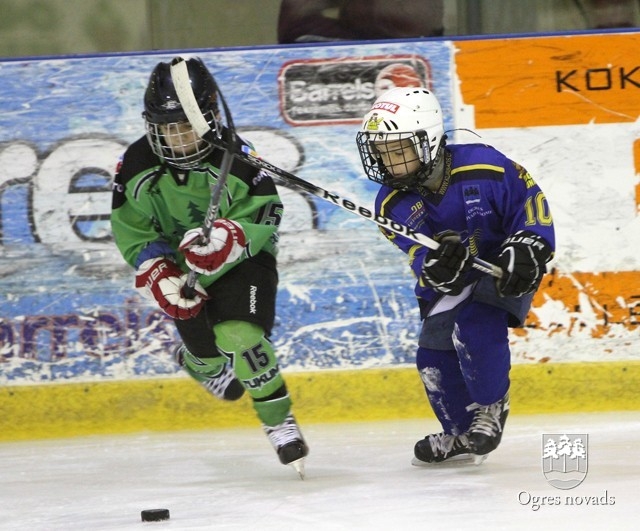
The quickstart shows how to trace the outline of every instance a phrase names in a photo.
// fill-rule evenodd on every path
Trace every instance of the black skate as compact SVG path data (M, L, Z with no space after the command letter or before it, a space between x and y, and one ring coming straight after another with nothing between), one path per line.
M190 371L186 366L184 359L185 346L182 343L174 352L174 357L179 365L187 369L189 373L196 376L202 386L217 398L228 401L234 401L239 399L243 396L245 389L236 377L229 362L225 363L218 374L214 375L208 375Z
M293 415L289 414L282 423L275 426L271 426L263 425L264 430L277 453L281 463L287 465L292 465L303 480L304 478L304 458L308 455L309 451L307 444L304 440Z
M471 459L471 453L469 448L467 434L462 434L458 436L442 433L432 434L417 442L414 448L414 457L411 463L415 466L423 466L428 464L439 463L446 461L458 461Z
M487 406L481 406L477 407L471 426L468 431L469 446L472 453L478 456L484 456L497 448L501 440L504 427L509 411L509 398L508 393L501 400Z

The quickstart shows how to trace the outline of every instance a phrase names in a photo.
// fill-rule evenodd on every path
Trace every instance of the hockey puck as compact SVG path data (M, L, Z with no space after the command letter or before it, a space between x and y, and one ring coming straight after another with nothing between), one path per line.
M170 513L168 509L151 509L147 510L141 510L141 518L143 522L147 522L168 520L170 517Z

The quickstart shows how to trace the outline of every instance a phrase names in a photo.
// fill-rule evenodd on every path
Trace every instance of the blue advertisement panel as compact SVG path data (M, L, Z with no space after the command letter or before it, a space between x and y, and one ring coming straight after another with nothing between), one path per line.
M170 354L177 340L172 323L157 308L140 298L133 287L133 271L122 260L111 238L109 222L112 180L117 161L127 145L144 134L142 100L149 74L158 61L169 61L175 54L159 53L0 62L1 90L0 149L0 384L14 384L69 380L125 379L177 373ZM242 135L254 143L261 157L303 179L370 207L377 187L364 177L354 139L362 117L379 93L394 86L428 85L438 94L447 118L452 116L451 42L414 42L185 52L183 56L199 55L214 73ZM412 293L414 282L402 254L382 238L375 225L315 197L280 186L286 213L282 227L277 323L272 336L283 368L293 370L386 366L412 363L420 321Z

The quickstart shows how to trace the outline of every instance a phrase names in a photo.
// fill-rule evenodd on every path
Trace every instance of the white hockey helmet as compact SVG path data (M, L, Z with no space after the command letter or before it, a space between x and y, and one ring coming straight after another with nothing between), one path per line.
M433 93L426 88L398 87L383 93L374 103L370 111L365 115L356 139L364 170L368 178L376 182L400 189L420 191L429 180L433 178L433 165L440 155L445 139L442 109L439 102ZM384 165L380 153L385 144L409 139L413 145L415 156L420 162L419 169L404 176L393 176Z

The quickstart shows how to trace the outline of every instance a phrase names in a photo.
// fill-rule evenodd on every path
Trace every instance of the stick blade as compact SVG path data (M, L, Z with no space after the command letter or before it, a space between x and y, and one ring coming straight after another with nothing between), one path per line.
M172 61L170 68L172 80L179 100L188 119L193 129L201 138L205 138L206 134L212 131L198 104L192 88L186 61L183 58L179 57Z

